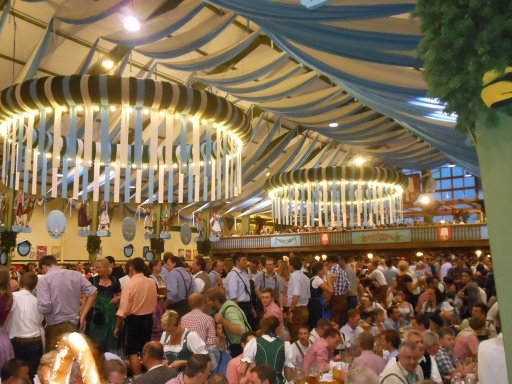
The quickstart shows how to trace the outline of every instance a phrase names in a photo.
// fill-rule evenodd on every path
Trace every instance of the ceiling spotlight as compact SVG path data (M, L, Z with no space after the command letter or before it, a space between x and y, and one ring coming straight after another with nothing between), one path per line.
M266 175L267 177L270 176L270 172L267 172Z
M482 251L480 250L476 250L475 253L477 257L480 257L482 255Z
M416 253L417 258L418 257L422 257L423 256L423 252L419 251Z
M140 23L136 17L132 15L129 15L124 18L123 25L125 29L126 30L130 32L135 32L139 30L140 28Z
M230 204L231 202L230 201L226 201L226 204Z
M450 168L454 168L455 166L455 164L449 164L448 167Z
M114 63L113 61L109 59L106 59L102 61L102 64L103 68L110 70L111 69L114 67Z
M468 173L467 173L463 176L467 178L472 177L472 175Z
M354 164L358 166L362 166L366 161L366 159L362 157L359 156L357 157L353 160Z
M430 197L426 195L424 195L420 197L419 200L420 203L426 205L430 203L431 201Z
M333 122L329 124L329 127L334 128L339 126L339 124L335 122Z
M367 256L369 260L372 260L374 256L373 253L368 253Z

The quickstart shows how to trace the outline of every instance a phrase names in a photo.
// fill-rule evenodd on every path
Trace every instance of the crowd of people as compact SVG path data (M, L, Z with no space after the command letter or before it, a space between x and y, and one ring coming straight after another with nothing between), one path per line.
M43 256L38 263L11 270L0 267L0 351L1 383L55 383L53 373L62 362L63 336L75 332L86 335L102 382L116 384L129 383L219 383L240 384L339 381L351 384L476 383L508 383L491 257L439 256L425 255L414 260L375 256L372 260L348 258L330 253L324 262L304 263L301 257L293 253L279 260L272 257L249 258L242 252L220 261L199 255L188 266L181 257L166 252L161 260L145 261L141 258L128 259L123 269L109 256L88 267L81 264L60 266L54 256ZM88 382L83 362L75 361L68 374L70 383Z

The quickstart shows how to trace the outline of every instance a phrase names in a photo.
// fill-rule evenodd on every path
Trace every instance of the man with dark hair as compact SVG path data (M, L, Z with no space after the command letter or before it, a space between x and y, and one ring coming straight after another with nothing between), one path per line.
M119 308L117 312L117 317L114 334L117 338L121 328L126 324L126 340L125 353L129 358L130 365L134 375L140 375L141 371L141 366L138 356L142 351L143 347L151 338L152 327L153 321L152 316L156 308L157 300L157 290L153 280L144 277L145 263L141 257L132 259L132 264L130 268L133 274L130 280L122 291Z
M248 262L248 272L247 272L249 280L251 280L255 281L255 280L260 273L259 269L260 263L260 261L256 258L251 258Z
M250 369L248 374L246 384L277 384L276 371L272 367L265 365L260 365L254 367Z
M165 265L169 272L166 276L167 293L166 308L176 311L181 316L185 315L189 310L187 299L190 294L194 292L193 277L184 269L184 264L180 258L175 256L172 256L166 259L166 263Z
M329 372L330 368L329 362L333 359L333 353L337 346L341 341L341 337L339 331L334 328L329 328L324 331L323 337L315 341L306 354L304 358L303 367L305 371L308 371L311 366L316 363L321 373Z
M96 288L80 273L76 271L66 270L58 266L55 256L44 256L39 261L39 270L46 276L39 280L37 290L37 307L40 313L47 317L47 324L45 329L46 345L46 350L49 351L54 349L59 338L62 334L76 331L79 322L81 328L85 327L85 322L87 314L93 305L98 293ZM83 293L87 298L80 314L80 300Z
M386 365L386 360L373 352L375 339L371 333L367 332L363 332L363 333L359 335L359 345L360 355L355 359L353 361L351 365L351 369L359 367L366 366L370 368L378 375L383 371Z
M309 320L308 303L311 295L310 288L310 283L308 278L302 271L302 260L297 256L293 256L289 260L290 269L291 273L288 285L288 292L287 290L289 312L288 317L289 331L293 342L298 339L298 327L302 325L307 325Z
M6 326L13 348L15 356L27 363L30 373L30 377L34 377L37 371L43 352L43 344L41 336L41 326L44 318L37 309L37 299L32 293L38 282L37 275L33 272L26 272L21 277L20 285L21 289L17 292L13 292L13 302L10 314L10 318Z
M383 349L388 352L383 357L388 362L395 358L398 354L398 349L401 342L400 335L399 331L392 329L386 329L381 332L381 337Z
M349 262L343 257L339 257L339 265L343 270L346 274L350 284L350 288L347 292L347 310L358 307L359 302L357 292L358 281L357 278L356 273L350 262Z
M204 295L208 289L211 288L211 281L209 275L205 272L206 266L206 261L203 257L197 256L191 266L191 272L193 276L194 281L195 291Z
M166 252L163 254L162 261L162 265L163 267L161 273L160 271L160 276L165 282L168 272L169 274L170 270L167 265L169 260L171 260L174 256L175 255L171 252Z
M223 285L222 280L222 276L224 272L224 264L223 262L219 260L215 260L212 265L212 269L209 273L209 275L211 282L211 287L216 287L221 286Z
M13 358L7 361L1 368L0 375L1 383L4 384L30 383L29 373L29 369L27 365L21 360Z
M275 272L275 260L270 257L265 260L265 270L258 274L255 279L255 290L257 295L260 296L262 291L267 288L273 289L273 296L277 304L281 307L283 307L281 300L281 295L284 291L284 287L282 281Z
M348 293L351 288L347 275L338 263L339 257L336 255L330 254L327 258L325 263L328 274L332 275L334 280L333 283L334 291L330 301L330 309L333 321L340 325L345 321L345 313L347 309L347 297ZM328 278L332 278L329 275Z
M478 303L472 306L471 316L482 316L487 317L488 308L486 304L482 303ZM497 331L495 325L490 321L486 319L485 331L485 335L489 338L493 338L497 336ZM460 329L461 331L469 327L469 317L468 319L464 319L460 325Z
M400 329L403 325L403 320L401 316L399 308L393 305L391 305L387 310L387 318L384 322L383 325L385 329L393 329L397 331L400 331Z
M310 337L309 326L303 325L298 327L298 339L291 346L293 354L294 367L302 367L303 363L304 357L313 343Z
M180 374L176 377L168 381L166 384L205 384L211 372L211 361L209 355L198 354L194 354L187 360L187 364L184 372Z
M178 372L174 368L165 366L161 363L164 359L164 353L162 344L156 341L150 341L145 344L142 351L142 363L148 371L137 378L134 383L137 384L164 384L169 380L177 376Z
M125 274L123 271L123 268L119 266L116 266L116 264L115 260L113 256L106 256L105 259L109 261L111 268L112 272L111 274L118 280L122 278Z
M228 346L231 356L235 357L241 354L243 350L241 346L240 338L243 333L251 330L244 312L233 300L227 300L225 292L222 288L218 287L219 288L210 288L207 293L206 298L206 303L214 312L218 312L214 316L215 321L223 327L229 345Z
M281 328L282 326L284 331L284 325L283 321L284 321L283 313L280 307L276 304L275 300L274 291L272 288L264 288L260 293L260 299L262 303L264 311L263 318L271 316L275 316L280 322Z
M228 274L225 280L226 294L228 299L238 304L238 305L244 312L250 325L254 329L258 328L257 327L255 316L251 299L251 286L248 275L245 271L245 268L247 264L247 256L239 252L233 255L234 267Z

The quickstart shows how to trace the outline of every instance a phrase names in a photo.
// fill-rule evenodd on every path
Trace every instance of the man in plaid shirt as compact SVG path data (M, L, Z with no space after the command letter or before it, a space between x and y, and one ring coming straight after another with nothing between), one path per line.
M444 383L449 383L458 363L458 361L453 352L453 350L455 343L455 334L453 330L447 327L440 329L439 334L441 347L438 352L435 356L435 358L439 371Z
M347 274L339 265L339 257L336 255L329 255L326 261L326 265L328 276L327 278L335 279L333 283L334 291L330 301L330 311L332 316L332 320L341 325L345 322L345 318L347 309L347 294L351 287Z
M205 307L205 299L203 295L199 293L194 293L189 296L188 301L191 311L181 318L181 322L183 326L190 331L196 332L205 343L208 351L212 351L216 346L216 328L214 319L203 312Z

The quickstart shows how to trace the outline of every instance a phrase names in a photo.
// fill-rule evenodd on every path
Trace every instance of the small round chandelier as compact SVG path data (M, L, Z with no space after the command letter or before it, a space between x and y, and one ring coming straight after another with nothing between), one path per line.
M336 166L330 167L295 170L272 176L266 181L266 188L272 201L272 210L273 220L279 224L299 226L338 227L358 227L391 224L403 219L402 198L403 191L408 185L408 179L400 172L384 168L356 166Z
M11 188L35 195L79 199L108 200L140 203L144 200L149 203L214 201L238 196L242 188L241 152L243 144L251 133L250 123L242 111L227 100L204 91L162 81L105 75L73 75L56 77L45 77L27 81L4 89L0 95L0 134L4 137L1 176L2 182Z

